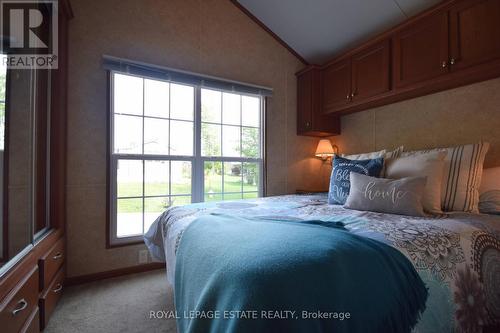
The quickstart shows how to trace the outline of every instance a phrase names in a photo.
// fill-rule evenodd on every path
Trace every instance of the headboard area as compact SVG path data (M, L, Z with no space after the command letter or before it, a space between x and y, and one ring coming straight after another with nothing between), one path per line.
M404 145L406 150L413 150L440 147L445 147L478 142L482 140L491 143L489 152L486 156L485 167L500 166L500 78L495 79L408 100L341 117L341 135L330 138L340 148L340 152L349 154L372 151Z

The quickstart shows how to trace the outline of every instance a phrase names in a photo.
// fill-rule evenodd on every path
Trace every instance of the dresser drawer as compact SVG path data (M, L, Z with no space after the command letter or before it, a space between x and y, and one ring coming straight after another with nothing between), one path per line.
M5 298L0 305L0 325L2 333L18 333L29 319L37 305L38 301L38 295L39 279L38 268L35 266Z
M39 304L40 310L40 325L42 330L44 329L62 293L64 278L64 270L60 269L57 273L45 292L44 292L40 298Z
M39 309L37 306L26 322L24 326L21 330L20 333L39 333L40 331L40 324Z
M60 238L48 252L39 259L40 279L40 285L39 290L42 291L46 289L53 279L55 275L62 266L64 259L64 239Z

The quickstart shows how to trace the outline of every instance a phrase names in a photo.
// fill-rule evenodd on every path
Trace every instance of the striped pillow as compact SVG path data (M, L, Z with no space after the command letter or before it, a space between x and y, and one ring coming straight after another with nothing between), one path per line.
M478 213L479 191L483 169L484 158L489 148L489 143L482 142L477 144L465 145L447 148L440 148L429 150L406 152L402 154L403 157L437 151L443 151L447 153L444 160L443 180L441 190L441 205L444 212L458 211Z

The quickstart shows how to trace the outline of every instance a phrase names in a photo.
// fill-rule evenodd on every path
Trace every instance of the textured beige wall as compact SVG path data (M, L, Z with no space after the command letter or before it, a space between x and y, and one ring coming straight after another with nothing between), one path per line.
M491 146L485 160L485 167L500 166L500 78L486 81L381 107L342 117L342 136L331 138L340 147L342 152L353 153L372 151L404 145L406 150L422 149L426 148L450 146L477 142L481 140L489 142Z
M70 23L69 62L69 90L67 204L68 276L75 276L137 265L137 251L145 247L141 245L105 250L106 213L106 75L101 66L101 56L105 54L223 77L230 79L273 87L274 94L269 103L267 112L268 130L268 194L283 194L305 186L318 187L323 179L316 177L322 162L309 157L314 151L317 139L296 136L296 82L294 73L304 66L266 32L249 19L227 0L103 0L97 1L71 0L75 17Z

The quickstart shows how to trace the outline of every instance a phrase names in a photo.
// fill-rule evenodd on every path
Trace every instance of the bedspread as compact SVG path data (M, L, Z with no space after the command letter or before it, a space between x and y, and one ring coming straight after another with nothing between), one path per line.
M325 194L292 195L233 201L191 204L186 206L170 208L158 218L145 236L145 241L150 251L157 259L166 260L168 280L173 284L175 275L176 252L182 240L183 231L197 218L211 213L245 217L256 217L264 219L293 221L316 220L342 223L345 228L355 234L383 242L398 250L410 260L429 292L425 310L415 328L414 332L452 332L457 331L480 332L483 326L500 325L500 217L491 215L462 213L456 213L434 217L412 217L345 209L340 206L327 204L327 198Z

